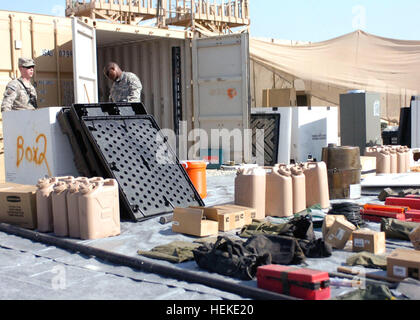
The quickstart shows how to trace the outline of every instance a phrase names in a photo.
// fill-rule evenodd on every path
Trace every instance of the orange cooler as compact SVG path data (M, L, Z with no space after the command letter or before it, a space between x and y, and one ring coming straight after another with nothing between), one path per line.
M189 177L200 196L203 199L207 197L207 190L206 173L207 163L203 161L184 161L186 162L182 162L183 167L185 168Z

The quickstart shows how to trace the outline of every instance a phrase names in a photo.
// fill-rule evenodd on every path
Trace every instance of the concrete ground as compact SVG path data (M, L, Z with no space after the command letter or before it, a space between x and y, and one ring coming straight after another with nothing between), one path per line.
M8 225L0 224L0 300L167 300L202 301L247 300L258 292L256 281L241 281L200 270L194 261L174 265L168 262L141 257L137 254L137 250L149 250L158 245L169 243L176 240L194 241L195 238L171 232L171 223L162 225L157 217L141 223L123 222L121 235L110 238L86 241L62 238L57 238L52 234L36 236L36 232L30 233L28 238L25 232L20 236L9 233ZM234 195L234 172L211 171L207 178L207 185L208 196L205 200L206 205L222 204L232 202ZM347 248L343 250L335 250L330 258L322 259L307 259L304 266L333 273L353 253ZM387 241L387 252L397 247L412 247L410 242ZM200 275L210 277L217 285L207 285L202 282L191 281L190 279ZM350 288L332 287L332 297L354 290ZM96 256L84 248L96 250L101 254L108 253L118 260L105 259L102 255ZM179 273L185 271L189 277L169 276L172 272ZM57 245L39 242L44 240L42 236L51 241L57 240ZM375 201L375 196L361 198L360 201ZM379 224L370 224L371 229L378 229ZM222 286L229 282L235 290ZM64 249L73 244L77 249ZM320 230L315 230L317 237L321 236ZM130 264L134 259L139 265ZM326 213L319 212L320 217ZM271 221L276 222L275 217Z

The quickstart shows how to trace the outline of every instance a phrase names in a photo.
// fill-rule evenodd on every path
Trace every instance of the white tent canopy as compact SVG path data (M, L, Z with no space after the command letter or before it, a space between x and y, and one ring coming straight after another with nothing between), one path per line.
M417 95L420 88L420 41L411 41L390 39L372 35L359 30L334 39L317 43L288 45L272 43L255 39L250 39L250 58L256 62L282 72L292 75L298 79L309 80L346 88L396 94Z

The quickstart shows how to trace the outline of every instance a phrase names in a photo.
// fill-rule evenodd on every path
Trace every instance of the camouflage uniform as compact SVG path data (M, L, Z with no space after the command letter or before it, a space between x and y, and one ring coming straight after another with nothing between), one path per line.
M116 80L113 84L110 93L109 99L113 102L141 102L141 95L142 85L139 79L135 74L128 72L122 72L120 79Z
M36 101L37 95L36 90L32 84L27 82L25 83L21 77L19 80L17 79L10 81L6 87L4 94L3 101L1 107L2 112L6 111L15 110L34 110L35 106L30 102L30 98L28 94L27 89Z

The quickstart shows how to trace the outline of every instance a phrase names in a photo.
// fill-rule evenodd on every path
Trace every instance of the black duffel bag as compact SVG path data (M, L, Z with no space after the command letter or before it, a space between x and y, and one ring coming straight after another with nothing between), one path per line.
M227 237L219 236L215 244L208 243L204 243L203 246L193 250L194 258L199 267L208 271L243 280L251 280L255 277L258 266L271 264L271 258L270 254L259 255L253 252L251 252L244 246L244 242L240 240L232 240Z
M305 260L305 256L296 238L293 237L273 235L257 235L247 240L244 246L245 246L247 250L254 253L259 256L263 256L269 254L271 257L272 264L289 265L294 265L301 264Z

